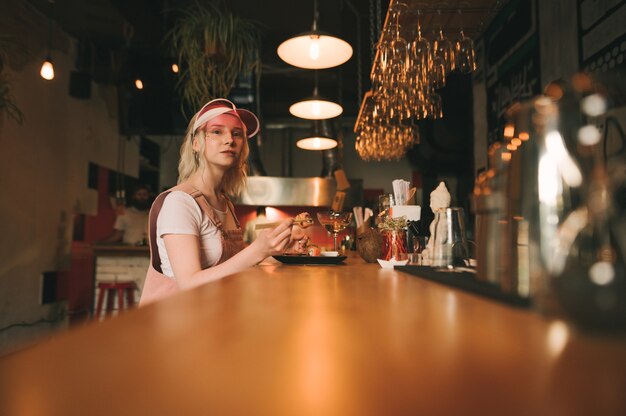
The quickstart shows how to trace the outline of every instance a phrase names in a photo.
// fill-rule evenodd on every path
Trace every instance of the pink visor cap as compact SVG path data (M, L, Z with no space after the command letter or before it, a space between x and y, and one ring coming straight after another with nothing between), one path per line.
M223 114L232 114L238 117L245 126L247 138L252 137L258 133L260 126L258 118L250 111L243 109L237 109L234 103L226 99L220 98L209 101L203 106L199 112L193 127L193 133L195 134L198 129L211 119Z

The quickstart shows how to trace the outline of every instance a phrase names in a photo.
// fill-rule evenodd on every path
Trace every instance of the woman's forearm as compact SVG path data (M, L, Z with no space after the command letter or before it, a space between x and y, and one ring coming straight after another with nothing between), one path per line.
M187 277L182 276L178 280L179 288L184 289L193 288L207 283L215 281L227 276L244 270L257 264L267 257L259 253L253 246L249 246L244 249L232 257L222 263L197 272Z
M183 289L192 288L224 277L244 270L257 264L269 256L281 253L285 250L290 241L292 221L290 219L282 222L279 226L274 229L269 231L261 232L256 240L251 244L224 262L203 270L198 265L193 273L182 273L177 276L179 287Z

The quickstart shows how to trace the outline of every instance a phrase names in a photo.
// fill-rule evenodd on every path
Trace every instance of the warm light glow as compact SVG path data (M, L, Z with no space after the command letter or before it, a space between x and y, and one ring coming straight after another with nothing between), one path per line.
M511 143L510 143L506 146L507 148L507 150L511 151L515 151L517 148L518 147Z
M291 114L297 117L306 119L317 120L327 119L336 117L343 113L343 107L333 102L320 99L308 99L296 103L290 106L289 111Z
M337 142L333 139L317 136L319 137L313 137L301 139L297 141L296 145L300 148L306 150L326 150L331 149L337 146Z
M610 284L614 280L615 274L615 270L611 262L604 261L600 261L595 263L590 267L589 272L589 277L592 282L598 285L604 286Z
M605 113L607 106L606 99L599 94L593 94L584 98L581 102L581 108L584 113L590 116L595 117L599 116Z
M318 102L320 101L313 101L311 104L311 111L313 116L319 117L321 114L321 104Z
M138 90L142 90L144 88L143 83L141 79L136 79L135 82L135 86Z
M555 131L551 131L546 136L546 148L549 153L557 163L563 179L570 187L579 187L582 183L582 174L576 163L570 155L565 145L563 138L559 132Z
M525 132L520 132L518 138L522 141L527 141L529 138L529 133Z
M601 138L601 134L599 130L593 125L587 125L580 128L578 132L578 140L581 144L589 146L594 145L600 142Z
M536 110L543 113L547 110L546 109L554 105L551 99L545 96L541 96L537 98L536 98L534 102Z
M308 33L287 40L280 44L277 50L279 57L288 64L298 67L308 69L322 69L334 67L343 64L352 56L353 50L350 44L339 38L333 36Z
M279 209L272 207L267 206L269 207L266 207L266 217L268 222L270 222L279 221L288 217L288 214L287 214Z
M553 357L558 357L563 351L568 342L569 338L569 332L568 328L566 324L560 321L555 321L550 324L548 329L546 343L547 341L547 348L550 353Z
M514 136L514 132L515 130L514 125L510 124L507 124L504 128L504 137L508 138L512 138Z
M175 63L173 63L171 67L172 71L172 72L177 73L179 72L179 66Z
M562 87L555 82L551 82L545 89L545 93L546 95L554 100L560 100L563 96L564 92Z
M515 138L511 139L511 144L517 147L519 147L521 145L522 141L518 138Z
M510 152L504 152L502 153L501 154L501 159L504 161L510 161L512 156Z
M558 179L558 170L557 163L554 156L549 153L542 155L539 161L538 172L538 188L539 200L543 203L549 206L555 206L561 188Z
M48 57L43 63L40 72L41 77L47 80L51 80L54 79L55 74L54 72L54 68L52 63L51 58Z
M312 41L310 42L309 51L309 56L311 60L315 61L320 58L319 42L319 38L315 37L312 37Z

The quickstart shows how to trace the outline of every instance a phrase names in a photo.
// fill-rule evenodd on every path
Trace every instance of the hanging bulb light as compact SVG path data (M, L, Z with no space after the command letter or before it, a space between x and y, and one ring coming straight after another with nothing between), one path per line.
M47 55L44 61L40 70L40 74L42 78L46 80L50 80L54 79L55 74L54 71L54 67L50 55Z
M326 150L334 148L338 145L336 140L320 135L316 135L311 137L299 139L296 144L297 147L306 150Z
M285 41L280 44L277 50L279 57L288 64L301 68L310 69L322 69L334 67L343 64L352 56L353 50L350 44L343 40L327 33L318 31L317 26L319 17L318 6L318 1L314 0L314 17L312 30L296 36Z
M300 139L296 142L296 147L306 150L312 150L316 151L325 150L331 149L337 147L338 144L336 140L330 137L329 137L327 133L328 129L324 129L321 125L323 123L317 120L314 125L314 132L311 136ZM320 133L320 131L324 131L324 133Z
M317 37L312 37L310 42L309 49L309 58L314 61L318 60L320 55L319 44L319 36Z
M343 113L343 107L335 102L329 101L323 98L318 94L317 81L317 75L316 77L316 84L314 89L313 96L293 104L290 106L289 111L293 116L306 119L315 120L320 120L337 117Z
M342 114L343 110L342 106L336 103L322 99L317 95L314 94L314 96L293 104L289 107L289 112L293 115L300 118L315 120L319 120L337 117Z
M54 68L51 57L51 40L52 24L52 20L50 17L48 20L47 52L47 54L42 64L40 71L40 75L43 79L48 80L53 80L55 75ZM48 2L52 5L54 1L50 0Z
M171 69L173 73L178 73L180 69L177 63L174 63L171 65Z
M142 80L140 78L136 78L134 82L135 88L139 90L142 90L144 87Z

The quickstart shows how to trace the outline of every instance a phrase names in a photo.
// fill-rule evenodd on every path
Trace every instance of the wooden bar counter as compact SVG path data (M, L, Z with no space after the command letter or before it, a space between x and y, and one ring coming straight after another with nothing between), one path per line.
M511 307L397 271L386 270L351 255L343 266L260 265L222 280L111 319L72 330L29 349L0 358L0 415L479 415L626 415L626 341L623 336L594 335L577 331L562 321L546 318L534 312Z

